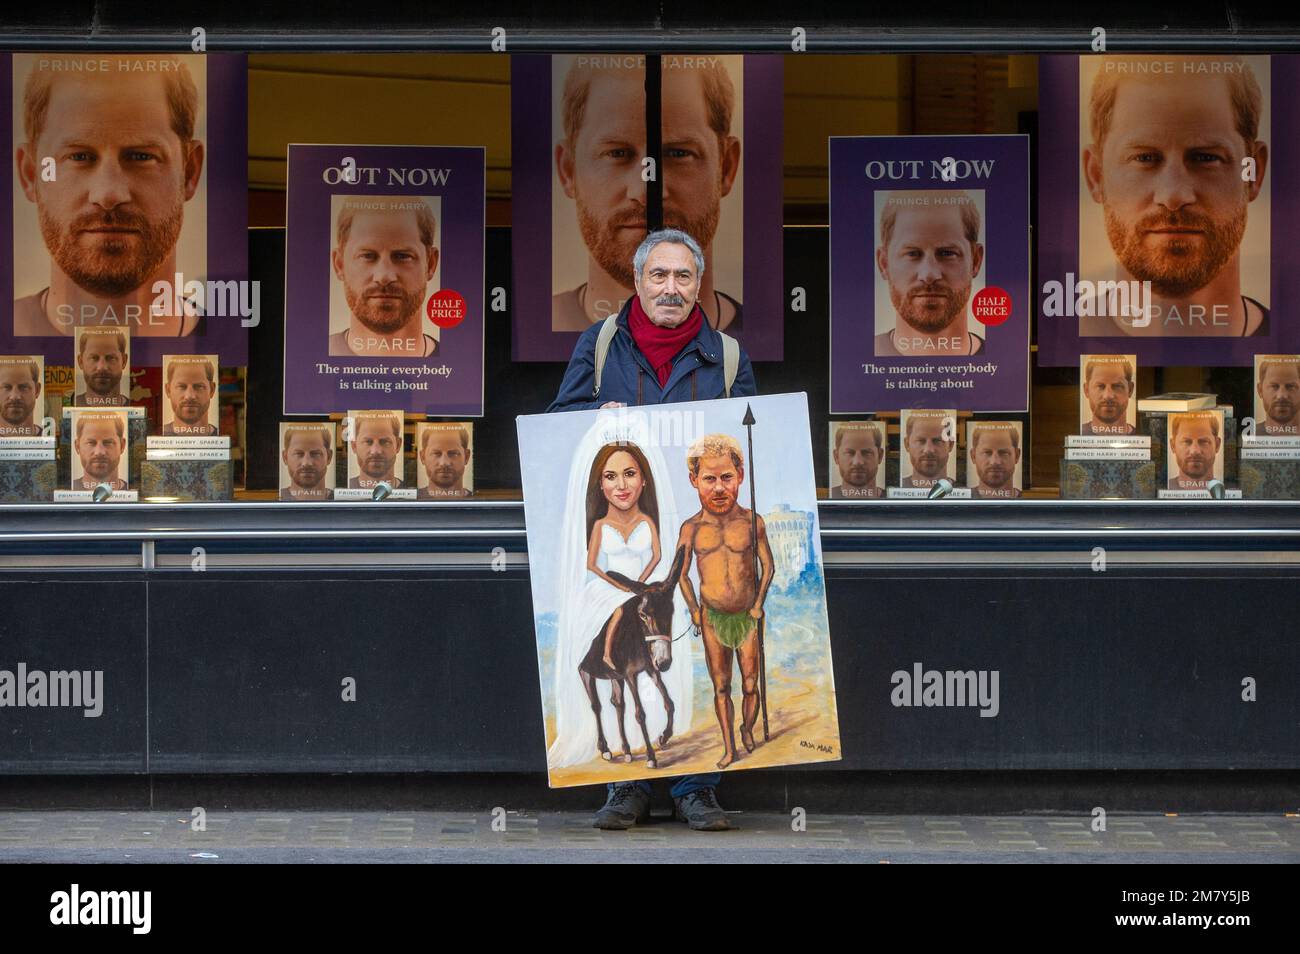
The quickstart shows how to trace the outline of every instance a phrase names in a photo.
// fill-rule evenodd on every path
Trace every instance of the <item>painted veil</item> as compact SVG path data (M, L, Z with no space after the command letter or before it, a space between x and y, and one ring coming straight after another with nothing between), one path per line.
M636 445L646 457L657 494L659 509L657 528L661 550L660 560L645 582L664 580L671 566L681 521L674 497L670 470L650 430L647 414L621 407L600 413L575 450L570 468L562 530L558 632L554 688L555 738L547 753L548 766L553 769L579 764L598 758L595 717L577 671L579 664L615 608L633 595L610 585L586 569L589 539L586 528L586 496L591 467L598 451L606 444L624 441ZM691 725L693 651L691 635L673 643L673 665L661 676L675 707L674 723L678 726ZM659 693L647 673L636 677L651 739L664 730L667 719ZM596 680L604 729L616 760L620 755L617 713L611 701L611 681ZM687 632L691 620L679 592L675 590L671 637ZM625 720L629 741L636 750L640 739L630 694L625 694Z

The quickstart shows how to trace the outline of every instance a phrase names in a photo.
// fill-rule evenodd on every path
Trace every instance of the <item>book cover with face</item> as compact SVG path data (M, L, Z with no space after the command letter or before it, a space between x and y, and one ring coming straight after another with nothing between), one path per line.
M1169 413L1167 427L1169 435L1167 453L1168 490L1206 490L1211 480L1222 480L1224 471L1224 415L1221 410L1208 409L1196 411Z
M41 435L44 415L44 358L39 355L0 355L0 437L28 437Z
M1023 493L1023 436L1021 423L1013 421L971 421L966 424L967 482L975 499L1016 499Z
M128 330L109 327L80 327L75 330L74 407L114 407L130 404L131 338Z
M387 411L366 410L349 412L345 422L345 438L348 450L348 489L370 489L385 481L394 488L403 487L404 420L402 411L391 410Z
M92 490L105 483L114 490L128 490L129 459L127 409L106 409L74 408L71 412L72 446L71 490Z
M1255 383L1253 412L1256 434L1271 436L1300 436L1300 355L1256 355L1253 379Z
M164 355L163 362L162 436L214 436L219 431L219 371L217 355Z
M285 501L331 500L336 483L335 448L336 428L334 423L305 423L281 422L279 429L281 453L279 471L279 500Z
M457 499L472 496L474 487L473 427L471 422L420 422L416 428L417 481L417 500Z
M1137 360L1135 355L1080 355L1079 434L1127 436L1137 433L1137 405L1136 388Z
M1030 303L1029 274L1029 141L1026 135L939 136L834 136L829 139L831 295L830 412L834 414L921 404L940 407L959 402L963 409L985 412L1022 412L1028 408Z
M831 421L829 425L829 499L883 499L885 495L885 482L887 450L886 429L883 421Z
M905 409L901 413L900 436L900 488L930 488L940 479L956 480L957 410Z
M482 416L484 378L485 148L475 147L290 144L287 151L286 270L284 329L284 408L287 415L332 414L370 399L409 414L439 416Z

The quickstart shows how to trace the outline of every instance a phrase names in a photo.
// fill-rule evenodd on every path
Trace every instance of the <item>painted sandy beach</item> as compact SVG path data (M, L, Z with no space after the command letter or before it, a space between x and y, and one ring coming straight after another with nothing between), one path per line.
M741 745L739 732L741 694L733 681L733 704L736 709L736 737L739 754L729 771L840 759L838 725L832 696L819 678L796 679L768 676L769 742L762 742L762 718L755 724L755 750L747 754ZM697 701L691 726L673 737L665 747L655 749L659 768L650 770L645 763L644 744L633 743L633 762L622 763L617 741L611 746L615 761L607 762L595 755L589 763L550 770L550 787L564 787L647 778L671 778L678 775L719 771L715 765L723 750L719 726L712 705L711 695L706 688L704 704ZM626 715L629 742L640 737L630 705ZM553 726L548 724L548 744L553 737Z

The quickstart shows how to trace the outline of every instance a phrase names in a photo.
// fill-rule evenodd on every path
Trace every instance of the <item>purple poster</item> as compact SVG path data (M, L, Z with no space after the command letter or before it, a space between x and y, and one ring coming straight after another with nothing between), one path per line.
M0 107L9 112L0 129L12 167L12 190L0 194L0 220L7 221L8 248L0 252L0 291L13 306L0 323L0 351L44 355L47 364L73 364L75 328L99 326L130 330L133 365L159 368L164 353L216 353L223 365L247 364L247 329L260 322L260 294L247 280L247 59L241 54L43 52L0 54Z
M1300 197L1296 150L1287 148L1298 134L1296 89L1300 88L1300 61L1295 56L1128 54L1040 57L1038 359L1043 366L1075 365L1081 353L1135 353L1141 365L1251 365L1255 353L1300 350L1296 323L1283 306L1300 294Z
M647 156L646 60L642 54L520 55L512 56L513 228L514 293L512 355L518 361L568 361L580 332L618 310L634 292L632 257L646 233L651 190L661 184L663 225L684 230L702 245L706 261L698 301L711 325L740 339L752 360L781 360L783 352L782 233L782 142L783 62L777 55L661 55L661 154Z
M929 408L1016 412L1027 410L1030 324L1028 136L831 136L830 141L831 281L830 413L837 414Z
M484 372L484 220L485 156L482 147L331 145L289 145L288 156L285 316L285 413L290 415L347 412L350 408L377 407L433 416L482 416Z

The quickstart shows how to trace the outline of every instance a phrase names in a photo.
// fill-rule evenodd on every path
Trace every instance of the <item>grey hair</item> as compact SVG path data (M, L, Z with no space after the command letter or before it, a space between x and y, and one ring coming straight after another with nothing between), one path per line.
M665 243L681 244L687 247L693 255L697 270L696 280L702 279L705 268L704 255L698 243L687 233L677 229L667 228L652 232L642 241L635 252L633 261L635 278L640 282L646 262L651 251L660 244Z

